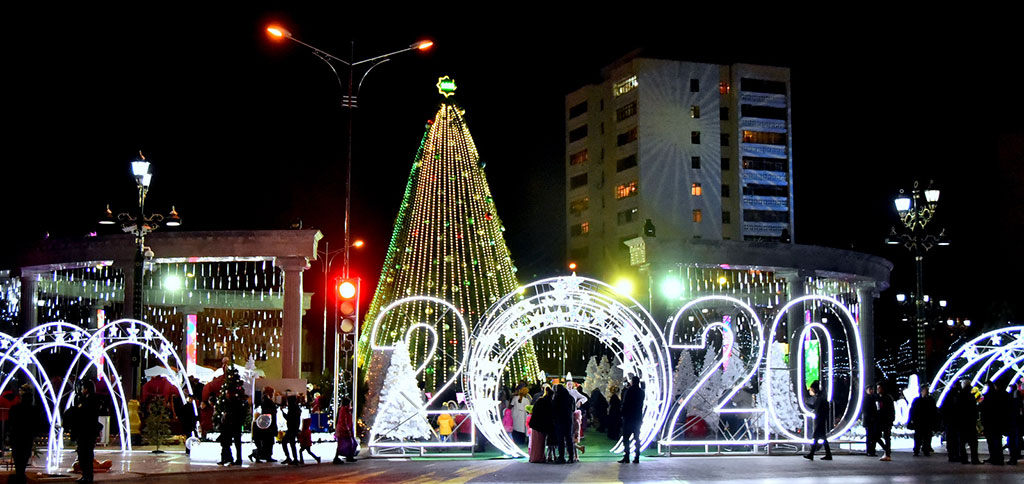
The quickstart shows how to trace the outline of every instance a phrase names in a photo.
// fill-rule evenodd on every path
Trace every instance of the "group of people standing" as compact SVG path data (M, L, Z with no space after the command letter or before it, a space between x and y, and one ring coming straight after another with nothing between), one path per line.
M286 394L280 412L284 418L284 434L280 441L285 458L281 463L287 465L304 464L303 454L307 454L319 464L322 459L312 452L311 417L304 418L298 395ZM255 448L248 456L250 462L278 462L273 456L273 446L279 432L278 420L279 408L275 398L275 390L269 386L264 389L260 402L254 408L252 438ZM231 389L227 389L227 406L222 410L221 431L221 465L241 465L241 434L246 403L242 396L236 395ZM352 434L352 414L350 398L345 397L341 399L335 434L338 443L333 464L355 461L355 453L358 447ZM231 450L234 446L234 458Z
M533 397L524 381L507 401L506 428L511 434L513 441L521 445L527 445L531 463L577 463L579 454L584 453L586 448L581 442L589 420L589 414L593 412L599 432L608 432L609 438L616 441L621 435L624 440L625 455L620 462L639 462L640 446L640 428L643 419L644 389L638 377L634 377L625 386L622 400L618 395L618 390L614 385L609 387L610 398L606 399L597 388L588 396L582 390L582 386L572 382L543 385ZM635 447L635 456L630 460L630 447Z

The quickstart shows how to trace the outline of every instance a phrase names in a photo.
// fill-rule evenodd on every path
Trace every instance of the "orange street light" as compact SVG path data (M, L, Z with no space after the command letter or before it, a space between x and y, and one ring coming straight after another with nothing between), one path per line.
M353 242L352 246L356 248L360 248L364 246L364 244L365 244L363 240L357 240Z
M267 27L267 31L270 35L274 37L279 38L291 37L291 33L284 29L276 25L272 25Z
M433 41L427 40L423 40L412 45L411 47L415 49L421 50L425 50L430 48L434 43Z

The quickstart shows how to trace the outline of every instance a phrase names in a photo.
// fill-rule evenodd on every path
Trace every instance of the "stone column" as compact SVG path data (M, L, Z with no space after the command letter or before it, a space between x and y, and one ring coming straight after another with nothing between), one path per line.
M857 293L860 310L859 314L858 329L861 340L865 369L865 387L873 386L875 379L874 338L874 301L879 295L873 284L857 285Z
M301 362L303 299L303 272L310 267L308 260L304 257L278 257L274 263L284 271L283 282L283 314L281 343L282 378L300 378L301 370Z
M37 303L38 297L38 287L37 274L33 273L23 273L20 278L21 287L20 304L21 329L22 335L38 325Z

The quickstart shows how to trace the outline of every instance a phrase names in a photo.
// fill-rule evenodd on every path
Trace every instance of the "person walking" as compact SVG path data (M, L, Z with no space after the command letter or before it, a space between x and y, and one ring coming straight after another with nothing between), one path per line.
M92 483L94 479L94 455L95 445L101 429L98 421L100 403L95 394L95 382L91 379L84 379L81 385L79 394L72 409L72 437L76 444L76 450L82 477L75 481L80 484Z
M631 380L631 382L624 395L622 405L622 429L624 456L619 462L624 463L629 462L629 450L631 441L635 441L635 455L632 462L639 463L640 453L640 429L643 419L643 412L645 395L638 376L634 375Z
M877 428L877 435L879 444L883 447L884 455L878 460L883 461L891 461L891 433L895 418L895 405L893 400L885 391L884 384L880 383L876 387Z
M820 389L819 382L815 381L810 385L809 390L810 395L814 398L813 410L814 414L814 424L812 436L813 440L809 454L802 456L809 460L813 460L815 453L820 445L819 441L823 442L825 454L821 460L833 460L829 444L826 437L828 432L829 406L829 402L825 395L820 395Z
M342 397L340 401L340 406L336 420L335 433L337 444L336 455L333 460L333 464L339 465L345 462L356 462L355 455L358 450L358 444L353 434L353 426L351 402L350 397ZM340 457L345 456L344 462Z
M220 465L232 465L239 466L242 464L241 449L242 416L244 411L244 403L239 395L230 389L226 389L226 393L227 399L226 404L226 408L222 410L219 440L221 444L221 458ZM231 448L233 444L236 458L232 458Z
M302 426L298 435L299 447L300 445L298 458L300 464L304 464L303 455L304 452L309 454L318 464L321 462L321 458L313 453L311 449L312 443L311 428L312 418L309 417L302 419Z
M932 435L937 417L936 405L934 399L929 393L927 384L922 384L919 389L919 396L913 402L910 407L907 427L914 430L914 443L913 452L915 457L921 453L925 456L930 456L933 451L931 444Z
M1010 405L1005 399L1009 395L997 387L995 382L987 381L983 399L979 406L982 425L990 456L985 462L995 465L1004 465L1002 437L1005 432L1005 425Z
M38 434L40 418L40 411L34 404L34 395L30 385L26 384L19 389L20 400L9 409L8 420L12 458L16 472L7 481L12 484L23 484L27 483L26 469L33 453L35 439Z
M968 380L960 380L960 387L957 400L957 415L959 439L958 450L962 464L981 464L978 455L977 429L978 415L977 401L972 388ZM965 445L970 449L969 460Z
M866 450L865 455L873 457L877 457L876 446L879 439L877 433L878 428L877 421L878 409L874 386L868 386L865 391L862 420L866 436Z
M272 457L274 441L278 431L277 420L278 407L273 399L275 392L272 387L267 386L262 393L262 398L259 405L260 411L260 415L254 420L253 431L253 441L256 447L249 457L251 461L260 462L278 462ZM260 419L267 421L269 418L269 424L265 427L261 427L256 421Z
M526 445L526 433L527 429L526 424L526 406L532 403L529 394L529 388L522 386L517 396L513 398L511 404L512 428L512 437L516 444L522 445Z
M301 414L301 409L298 403L298 397L295 395L288 395L286 399L286 403L284 415L286 426L286 431L281 441L281 445L285 455L285 459L281 464L294 465L299 465L299 456L296 447L297 438L300 430ZM291 451L289 454L289 445Z

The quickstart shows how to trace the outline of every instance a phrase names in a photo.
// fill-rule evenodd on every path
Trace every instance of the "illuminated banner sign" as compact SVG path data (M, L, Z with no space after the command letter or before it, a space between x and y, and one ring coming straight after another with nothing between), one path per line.
M745 117L740 119L740 130L746 130L764 132L783 133L787 133L787 125L786 121L782 120L758 118Z

